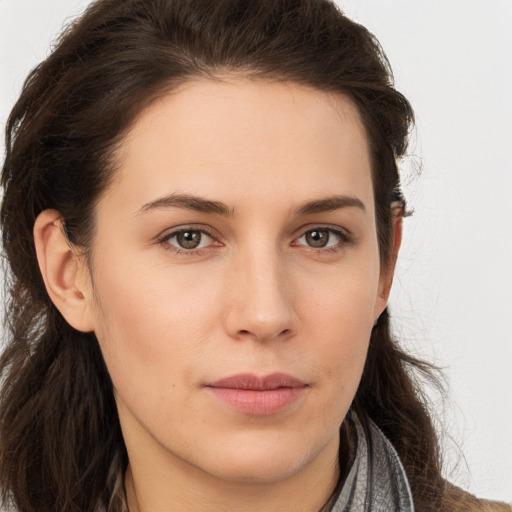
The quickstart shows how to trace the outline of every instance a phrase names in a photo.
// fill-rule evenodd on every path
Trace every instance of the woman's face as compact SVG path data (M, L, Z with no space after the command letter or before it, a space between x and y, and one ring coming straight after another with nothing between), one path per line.
M364 130L352 101L288 83L257 82L235 78L227 80L197 80L154 103L137 120L118 150L119 171L97 205L91 269L92 286L88 295L96 333L113 382L123 432L132 461L147 458L195 469L228 480L263 482L280 480L294 474L328 454L333 460L338 448L338 430L356 392L362 371L372 326L385 306L389 275L380 269L369 155Z

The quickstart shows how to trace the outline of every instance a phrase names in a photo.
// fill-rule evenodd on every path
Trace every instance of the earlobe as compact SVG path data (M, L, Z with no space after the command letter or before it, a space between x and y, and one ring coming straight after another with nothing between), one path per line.
M45 210L37 218L33 230L37 259L44 283L51 300L69 324L78 331L89 332L94 330L92 311L92 297L86 264L83 257L79 256L73 249L65 234L62 218L57 210Z

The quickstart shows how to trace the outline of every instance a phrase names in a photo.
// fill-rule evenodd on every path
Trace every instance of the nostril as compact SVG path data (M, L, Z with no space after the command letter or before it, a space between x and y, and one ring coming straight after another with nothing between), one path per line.
M246 329L242 329L238 331L238 336L242 338L250 337L260 341L263 341L271 339L279 339L288 338L292 333L291 329L286 328L281 331L274 331L274 333L266 332L261 332L256 329L254 331Z

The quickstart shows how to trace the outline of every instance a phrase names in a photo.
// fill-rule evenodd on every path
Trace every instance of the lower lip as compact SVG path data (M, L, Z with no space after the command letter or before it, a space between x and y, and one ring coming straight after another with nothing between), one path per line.
M306 385L301 387L286 387L274 389L262 390L255 390L215 387L208 387L209 392L213 394L217 399L242 413L254 415L269 415L278 413L284 410L300 398L306 389Z

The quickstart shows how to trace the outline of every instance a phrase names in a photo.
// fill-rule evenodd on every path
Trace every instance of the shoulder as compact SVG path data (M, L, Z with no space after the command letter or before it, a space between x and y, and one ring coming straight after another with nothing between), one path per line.
M451 484L447 484L447 486L444 497L443 508L446 512L512 512L512 506L504 503L479 499L474 496Z

